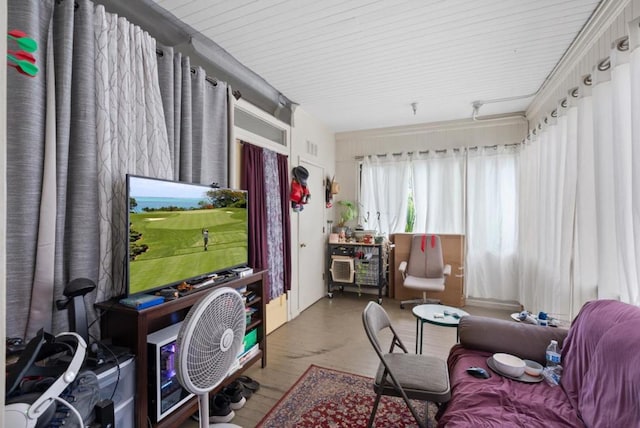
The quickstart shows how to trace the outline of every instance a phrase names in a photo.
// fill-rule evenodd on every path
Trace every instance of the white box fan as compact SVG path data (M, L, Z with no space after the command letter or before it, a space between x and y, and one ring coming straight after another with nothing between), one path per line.
M349 256L334 255L332 258L330 270L332 277L333 282L353 283L354 279L355 272L354 265L354 259Z

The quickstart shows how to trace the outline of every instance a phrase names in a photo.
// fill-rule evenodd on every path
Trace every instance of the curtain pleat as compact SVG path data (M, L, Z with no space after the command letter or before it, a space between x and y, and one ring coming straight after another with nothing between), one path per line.
M267 213L266 217L267 251L267 262L270 290L270 299L274 299L282 295L285 291L284 257L282 196L280 193L280 187L278 169L277 154L270 150L263 148L263 159L264 163L263 174L263 178L265 185L265 191L264 195Z
M466 242L467 250L465 268L465 282L468 297L498 299L504 301L516 301L519 297L517 285L517 240L518 218L517 196L518 192L517 180L519 147L482 147L467 153L466 218Z
M383 157L375 156L365 156L362 168L362 191L360 215L365 223L365 227L386 235L405 231L407 219L407 209L409 190L410 164L406 154L400 159L394 159L393 155L389 154Z
M448 150L444 152L430 151L424 154L416 154L411 156L412 191L416 215L415 224L413 231L417 233L464 234L464 180L465 154L463 150Z
M241 188L248 191L249 209L248 217L249 227L249 265L256 270L261 270L266 268L268 264L267 255L267 238L266 234L267 212L265 196L264 169L263 149L247 143L243 143L242 148L242 159ZM265 291L269 290L269 284L263 284Z
M14 72L8 73L8 102L11 108L7 113L8 123L12 124L8 130L8 181L7 185L8 221L12 226L7 237L7 247L12 249L7 258L7 334L29 337L42 326L57 332L68 328L67 312L54 310L51 301L62 298L62 291L69 280L81 276L97 281L99 257L96 241L99 237L97 222L86 215L97 212L96 148L93 70L93 37L92 4L86 0L75 3L47 1L35 2L9 1L8 27L22 29L38 42L38 49L35 54L41 72L31 80ZM44 164L50 176L52 167L51 155L55 163L55 190L43 183ZM55 112L55 138L51 132L45 136L46 123ZM54 74L55 94L47 86L48 74ZM46 60L46 52L52 43L53 62ZM52 223L39 216L55 217L55 231L51 231ZM47 93L55 98L55 108L46 102ZM55 234L55 251L49 249ZM33 275L37 268L38 274L36 282ZM49 195L55 191L55 202Z
M94 14L96 52L95 61L95 78L96 86L94 102L97 120L96 132L98 141L98 182L100 239L93 244L100 247L100 266L97 301L102 301L126 293L125 257L128 243L127 226L126 173L163 178L172 178L173 172L158 78L154 40L140 28L117 16L106 12L103 6L96 6Z
M283 265L283 282L285 291L290 291L292 282L291 273L292 268L291 263L291 242L290 219L290 205L288 196L290 185L288 161L287 155L277 154L278 176L278 181L281 198L282 223Z
M229 149L227 84L220 81L215 85L206 80L205 70L200 67L192 67L189 57L184 56L169 47L160 47L161 55L157 58L159 79L170 150L173 161L174 175L173 179L202 184L216 183L221 187L228 187L228 163Z

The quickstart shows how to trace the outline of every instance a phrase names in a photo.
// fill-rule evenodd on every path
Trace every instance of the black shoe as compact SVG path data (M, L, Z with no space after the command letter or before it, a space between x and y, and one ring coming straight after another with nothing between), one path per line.
M241 376L236 380L243 386L252 393L257 391L260 387L259 383L248 376Z
M231 403L229 399L226 395L220 394L216 394L209 399L209 423L226 423L231 421L235 417L235 413L231 407Z
M230 402L230 406L232 410L237 410L243 407L246 402L246 399L243 393L244 392L244 388L240 382L235 381L222 389L221 393L229 398Z

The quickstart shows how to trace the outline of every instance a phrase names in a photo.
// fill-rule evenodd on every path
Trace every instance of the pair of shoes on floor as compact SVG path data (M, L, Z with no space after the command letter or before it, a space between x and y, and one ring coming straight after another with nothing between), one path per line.
M240 376L235 380L242 386L243 390L243 396L248 399L260 388L260 384L258 382L247 376Z
M215 424L216 423L228 423L235 417L235 413L231 406L231 402L228 396L221 394L215 394L209 398L209 423ZM199 422L200 418L200 414L199 411L194 413L191 417L193 420Z
M240 382L236 380L231 383L223 388L220 394L226 396L229 400L230 409L237 410L243 407L246 402L246 398L244 395L244 387Z
M229 423L235 416L234 410L242 408L246 402L246 399L250 398L252 394L258 390L260 386L258 382L247 376L240 376L240 377L222 389L219 393L214 395L209 398L209 423ZM199 414L197 411L192 417L194 420L199 421Z

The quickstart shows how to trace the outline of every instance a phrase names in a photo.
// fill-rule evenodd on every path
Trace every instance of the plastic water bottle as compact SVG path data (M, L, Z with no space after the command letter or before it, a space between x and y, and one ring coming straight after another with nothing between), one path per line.
M560 365L561 361L561 356L558 350L558 345L556 340L551 340L551 341L546 350L546 367L555 367Z

